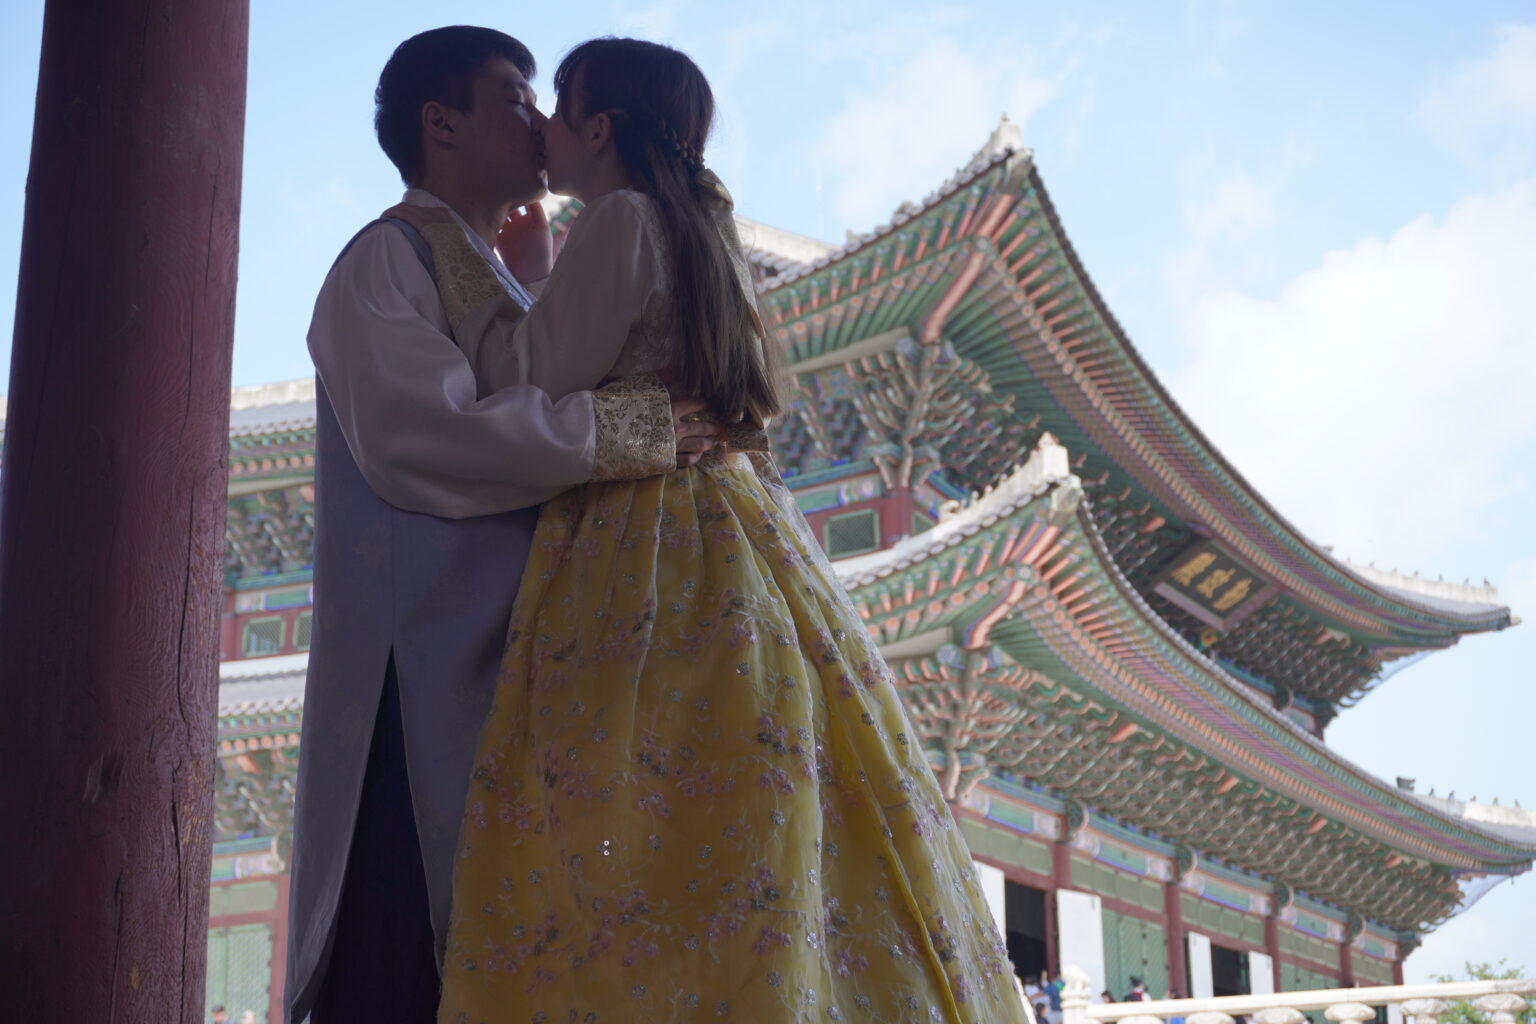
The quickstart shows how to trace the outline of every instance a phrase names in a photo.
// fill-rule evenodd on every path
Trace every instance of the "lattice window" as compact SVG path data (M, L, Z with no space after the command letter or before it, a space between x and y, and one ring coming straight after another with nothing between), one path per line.
M298 615L295 619L293 637L293 647L297 650L308 650L311 643L313 613L306 611Z
M285 621L280 617L251 620L244 627L241 647L243 655L247 657L255 657L280 653L283 649Z
M253 1011L258 1024L268 1024L271 976L272 934L269 924L259 923L210 929L208 935L208 957L206 981L205 1012L215 1005L225 1005L230 1021L238 1021L246 1011Z
M1106 910L1102 913L1105 960L1105 983L1109 992L1118 999L1131 992L1133 976L1144 982L1152 999L1160 998L1167 984L1168 972L1165 935L1162 925Z
M823 546L828 556L835 559L873 551L879 548L879 531L878 516L875 510L870 509L829 518L823 526Z
M307 605L311 603L310 588L306 586L295 588L269 591L264 594L264 609L269 610L277 610Z

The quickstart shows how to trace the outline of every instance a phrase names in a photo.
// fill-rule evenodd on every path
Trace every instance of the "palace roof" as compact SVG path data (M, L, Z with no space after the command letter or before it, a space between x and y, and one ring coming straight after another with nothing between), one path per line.
M1268 688L1282 705L1299 698L1325 718L1375 685L1389 662L1412 653L1450 646L1464 633L1504 628L1514 622L1491 588L1428 587L1344 562L1302 535L1249 484L1189 419L1143 361L1099 294L1068 238L1031 155L1006 119L972 161L926 200L903 206L891 221L802 267L786 270L760 285L760 302L780 331L802 394L777 433L788 472L832 463L818 447L818 432L838 435L857 450L841 454L853 473L871 438L866 380L901 370L903 343L913 367L924 349L945 348L967 369L969 384L989 405L975 410L965 444L949 444L938 430L914 442L940 449L936 470L964 489L978 488L1050 430L1074 452L1110 555L1146 600L1188 639L1203 645L1244 680ZM1225 578L1246 579L1240 601L1223 607L1169 580L1170 572L1197 559ZM990 418L997 430L978 459L975 421Z
M959 754L938 772L954 766L953 798L964 794L963 779L1015 774L1129 825L1394 928L1411 931L1454 913L1463 897L1457 879L1526 871L1536 850L1536 835L1495 827L1385 783L1341 757L1188 642L1153 610L1110 560L1080 480L1069 472L1067 453L1048 436L1026 465L934 528L883 551L839 562L836 567L901 682L915 723L929 745Z

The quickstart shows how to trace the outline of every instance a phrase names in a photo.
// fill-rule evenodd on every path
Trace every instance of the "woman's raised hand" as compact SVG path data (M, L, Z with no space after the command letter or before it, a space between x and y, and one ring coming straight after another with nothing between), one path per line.
M542 281L549 276L554 258L554 247L548 219L542 204L534 203L522 208L514 208L498 234L496 249L508 269L519 282L526 284Z

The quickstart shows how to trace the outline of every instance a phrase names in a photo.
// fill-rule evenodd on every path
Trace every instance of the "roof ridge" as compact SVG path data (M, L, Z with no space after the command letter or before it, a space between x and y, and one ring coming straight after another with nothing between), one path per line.
M1468 581L1460 584L1442 579L1431 580L1415 572L1411 575L1378 568L1374 563L1362 565L1345 558L1335 556L1333 560L1345 569L1373 583L1412 594L1465 604L1503 607L1497 588L1486 581L1481 586Z
M316 401L315 376L261 384L240 386L231 388L230 409L235 410L248 409Z
M760 294L774 291L834 263L912 221L940 202L1001 164L1017 156L1032 159L1033 151L1022 145L1017 128L1004 115L999 125L979 151L943 183L919 202L907 201L898 206L889 220L859 234L850 233L846 242L812 263L805 264L762 283L759 287Z
M1045 433L1025 461L931 528L908 537L887 549L834 562L834 568L841 582L850 589L889 574L962 540L1037 498L1054 485L1073 484L1077 478L1071 473L1069 453L1051 434Z

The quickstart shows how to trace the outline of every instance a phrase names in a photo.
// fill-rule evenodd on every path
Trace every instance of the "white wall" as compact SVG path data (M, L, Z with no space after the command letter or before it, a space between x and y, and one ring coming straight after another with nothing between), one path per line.
M1006 882L1004 874L1001 869L978 862L973 862L978 875L978 880L987 904L990 910L1000 936L1005 935L1007 927L1006 910Z
M1210 938L1194 931L1187 934L1187 952L1191 990L1189 994L1189 998L1214 998L1213 970Z
M1249 951L1248 956L1248 969L1250 984L1250 994L1274 994L1274 984L1273 959L1266 954Z
M1106 971L1103 936L1102 901L1097 895L1063 889L1055 891L1056 902L1059 961L1063 966L1076 965L1088 975L1091 992L1097 994L1106 988Z

